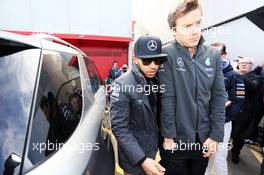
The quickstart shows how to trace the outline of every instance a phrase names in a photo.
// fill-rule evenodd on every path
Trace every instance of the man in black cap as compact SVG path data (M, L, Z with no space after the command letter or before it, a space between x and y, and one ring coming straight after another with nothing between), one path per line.
M113 91L111 95L112 130L117 140L119 148L119 164L124 170L126 175L164 175L165 170L159 163L154 160L158 149L158 129L157 122L158 106L157 93L160 91L164 91L165 87L159 86L155 76L160 65L167 60L167 55L161 53L162 44L159 38L152 36L146 35L140 37L136 42L134 48L135 59L131 70L122 75L122 76L114 81L113 86Z

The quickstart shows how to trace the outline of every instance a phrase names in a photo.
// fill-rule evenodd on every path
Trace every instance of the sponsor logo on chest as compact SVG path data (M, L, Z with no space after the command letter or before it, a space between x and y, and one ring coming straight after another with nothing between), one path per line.
M177 65L176 70L181 71L186 71L184 59L182 57L178 57L177 59L177 63L178 67Z

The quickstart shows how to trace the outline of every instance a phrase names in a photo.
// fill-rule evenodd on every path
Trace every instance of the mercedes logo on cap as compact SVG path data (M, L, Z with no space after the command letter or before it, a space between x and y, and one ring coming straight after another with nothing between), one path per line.
M157 49L157 42L153 40L150 40L147 44L147 46L149 50L154 51Z

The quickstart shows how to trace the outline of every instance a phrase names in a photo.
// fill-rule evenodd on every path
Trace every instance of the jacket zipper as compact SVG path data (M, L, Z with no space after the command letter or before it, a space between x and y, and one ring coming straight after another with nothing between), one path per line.
M194 57L192 59L193 66L194 70L195 80L195 96L196 110L197 113L196 118L196 122L195 131L197 135L198 133L198 128L199 116L197 104L197 90L198 92L197 83L197 75L195 61L195 54Z

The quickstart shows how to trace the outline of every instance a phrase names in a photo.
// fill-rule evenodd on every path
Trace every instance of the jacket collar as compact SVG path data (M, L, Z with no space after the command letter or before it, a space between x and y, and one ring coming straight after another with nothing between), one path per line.
M135 78L136 82L138 82L140 85L145 86L147 84L146 79L140 70L137 64L133 64L132 67L131 71ZM149 111L151 112L152 116L153 117L154 117L155 119L154 114L151 107L150 108L150 104L148 98L144 95L140 97L142 98L144 104L145 104ZM157 80L157 79L155 76L154 78Z
M137 64L133 64L132 67L131 73L132 71L132 73L135 77L137 82L140 82L146 84L146 79L140 70Z

